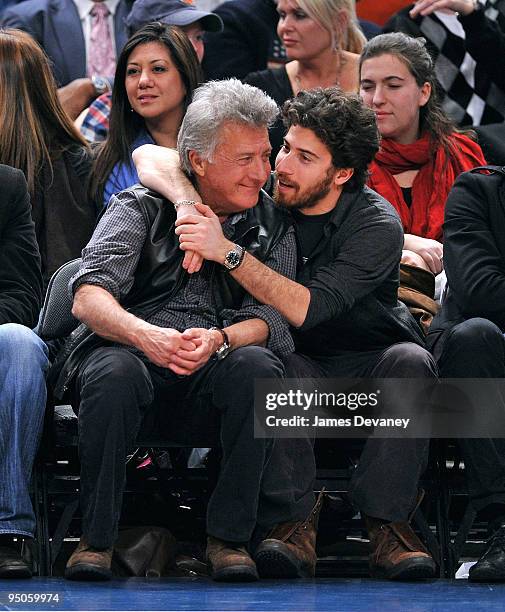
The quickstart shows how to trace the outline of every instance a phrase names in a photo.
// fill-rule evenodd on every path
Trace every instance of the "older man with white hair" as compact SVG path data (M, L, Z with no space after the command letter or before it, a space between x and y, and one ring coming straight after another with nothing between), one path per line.
M223 457L219 477L207 508L207 557L215 580L257 580L257 567L246 549L257 526L263 531L289 522L291 533L299 533L300 555L294 557L290 575L313 574L316 512L311 512L314 496L304 483L291 482L291 470L274 458L279 442L271 439L254 439L254 379L284 377L281 358L295 348L285 320L270 306L261 305L237 284L229 273L241 263L246 249L270 267L289 278L295 275L296 255L294 235L288 216L260 190L270 173L268 128L278 112L275 103L260 90L233 80L207 83L197 90L180 129L178 147L185 169L220 220L233 245L221 263L207 263L198 274L189 275L181 265L183 255L174 232L176 208L187 203L175 202L175 207L155 193L138 186L114 196L84 252L81 268L71 281L75 316L84 323L83 330L60 374L55 393L72 386L79 398L79 448L81 463L81 504L83 515L83 535L65 570L68 579L101 580L110 578L112 547L116 536L125 478L125 458L141 427L177 436L191 445L205 432L220 441ZM310 444L307 448L307 465L312 461Z

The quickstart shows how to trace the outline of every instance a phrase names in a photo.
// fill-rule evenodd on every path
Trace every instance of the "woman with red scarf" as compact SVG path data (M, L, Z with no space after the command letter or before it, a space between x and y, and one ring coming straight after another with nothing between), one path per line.
M381 148L370 168L369 186L389 201L399 213L406 234L402 262L417 266L437 274L443 270L443 225L445 202L456 177L462 172L486 163L482 151L470 134L457 130L441 108L437 99L433 62L421 38L412 38L402 33L391 33L377 36L367 43L360 58L360 93L365 103L375 111L378 127L382 137Z

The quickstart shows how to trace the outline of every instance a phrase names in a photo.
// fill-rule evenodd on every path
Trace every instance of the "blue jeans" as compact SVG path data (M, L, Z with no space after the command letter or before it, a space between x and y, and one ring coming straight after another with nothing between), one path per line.
M31 330L21 325L11 323L0 325L0 533L14 533L33 537L35 529L35 518L29 494L29 486L33 463L38 446L42 429L46 400L45 376L48 365L47 348L43 341Z

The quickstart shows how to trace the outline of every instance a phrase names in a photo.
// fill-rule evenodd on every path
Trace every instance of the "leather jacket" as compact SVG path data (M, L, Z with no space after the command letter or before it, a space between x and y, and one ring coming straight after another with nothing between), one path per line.
M123 301L122 306L140 318L147 319L182 288L190 276L182 267L183 252L179 248L178 239L174 231L176 216L175 208L158 194L141 186L136 186L128 191L137 202L150 227L137 265L133 286ZM235 224L234 241L260 260L265 260L285 234L291 224L291 217L284 209L277 207L268 195L262 191L257 205L245 212L245 216ZM72 333L60 351L49 373L48 381L56 398L61 399L71 384L80 364L92 350L109 342L92 332L86 325L81 324ZM213 299L219 310L239 308L246 292L222 266L215 265L212 281Z

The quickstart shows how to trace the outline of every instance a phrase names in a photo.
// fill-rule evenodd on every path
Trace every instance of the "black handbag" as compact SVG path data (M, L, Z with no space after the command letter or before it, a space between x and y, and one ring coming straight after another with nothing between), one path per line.
M175 567L177 543L171 532L164 528L154 526L142 526L120 531L114 546L112 569L114 575L157 578L168 575L169 571Z

